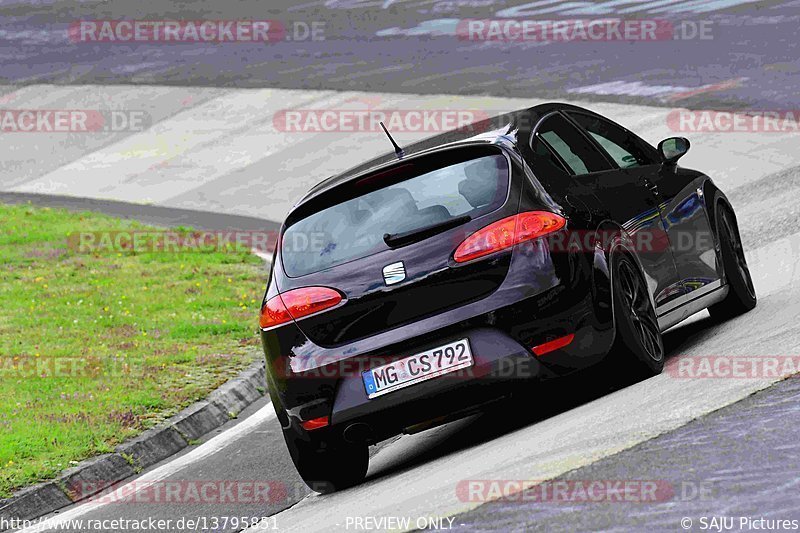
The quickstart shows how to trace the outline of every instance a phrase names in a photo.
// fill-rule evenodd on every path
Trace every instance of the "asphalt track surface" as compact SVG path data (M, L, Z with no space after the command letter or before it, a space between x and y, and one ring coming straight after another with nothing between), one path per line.
M556 97L596 109L655 142L674 133L666 119L673 107L756 109L797 108L797 2L705 2L719 9L694 13L633 11L638 16L725 20L739 25L707 42L518 44L510 48L491 43L465 43L445 36L373 36L389 28L410 28L453 15L446 2L362 2L363 8L346 9L348 2L310 3L298 10L262 5L257 17L307 21L325 17L327 36L349 27L349 37L262 49L215 47L207 71L197 72L196 45L73 48L54 40L51 23L67 24L75 18L109 18L159 12L149 3L50 3L35 7L14 2L0 6L5 25L2 76L8 83L0 97L6 108L142 110L149 121L144 129L74 134L4 134L0 191L72 197L75 206L122 209L115 201L133 202L129 216L154 216L167 225L191 213L216 212L242 217L230 226L264 223L270 229L310 184L387 149L380 132L319 133L278 131L274 116L287 109L453 109L503 112ZM53 516L43 530L88 530L63 528L67 519L273 517L264 524L282 531L354 530L354 518L407 517L454 517L453 528L463 530L681 530L681 516L743 515L797 518L796 386L792 379L773 385L780 377L748 379L680 379L668 373L630 386L585 375L541 392L543 401L518 407L518 416L500 419L490 413L375 446L366 483L330 496L309 495L290 464L271 405L264 400L190 450L145 472L130 486L141 490L148 482L273 481L283 487L268 504L118 503L76 505ZM797 232L800 161L797 133L687 133L694 146L681 164L708 172L729 195L737 211L760 302L755 311L725 324L712 324L704 312L664 335L670 362L685 356L797 356L800 306L800 236ZM651 479L714 488L706 497L672 498L654 505L578 504L463 501L457 487L467 480L545 480L558 479ZM569 91L618 80L629 93L651 85L669 86L661 94L595 94L609 89ZM493 7L461 8L456 18L487 18L510 6L492 1ZM218 4L193 3L191 16L220 18ZM243 2L225 11L226 18L253 16L254 4ZM396 135L401 144L436 132L400 131ZM226 221L209 215L197 224L212 229ZM531 54L530 63L513 54Z

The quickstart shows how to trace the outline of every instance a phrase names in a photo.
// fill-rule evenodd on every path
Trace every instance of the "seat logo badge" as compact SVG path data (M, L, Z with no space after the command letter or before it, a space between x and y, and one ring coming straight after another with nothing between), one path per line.
M383 268L383 275L386 286L402 282L406 277L406 273L404 265L402 261L394 263L388 265Z

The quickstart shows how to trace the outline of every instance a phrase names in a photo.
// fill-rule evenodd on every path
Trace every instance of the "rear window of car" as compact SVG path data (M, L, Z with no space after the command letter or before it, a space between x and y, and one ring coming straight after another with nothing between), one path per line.
M508 194L509 170L505 156L498 154L477 157L449 164L431 165L432 156L426 156L427 162L402 165L403 174L392 178L387 186L361 194L340 203L326 207L295 222L286 229L281 240L281 254L285 273L291 277L298 277L368 256L388 248L383 235L409 232L466 216L473 218L486 214L502 206Z

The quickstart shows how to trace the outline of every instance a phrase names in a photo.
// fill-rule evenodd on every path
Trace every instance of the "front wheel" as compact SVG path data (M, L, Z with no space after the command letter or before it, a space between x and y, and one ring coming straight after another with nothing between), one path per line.
M660 374L664 368L665 355L662 338L657 319L648 291L648 287L640 270L630 257L623 255L617 255L612 265L613 298L616 333L615 342L610 354L616 364L626 376L636 379L643 379Z
M729 289L728 295L720 302L708 308L710 315L716 320L726 320L742 314L753 309L756 305L757 299L751 276L746 261L740 237L732 216L727 209L721 208L718 214L719 225L718 229L724 275Z
M287 439L287 444L292 460L300 476L309 488L323 494L334 492L360 483L366 476L369 460L368 446L364 444L350 444L342 441L309 443L298 440Z

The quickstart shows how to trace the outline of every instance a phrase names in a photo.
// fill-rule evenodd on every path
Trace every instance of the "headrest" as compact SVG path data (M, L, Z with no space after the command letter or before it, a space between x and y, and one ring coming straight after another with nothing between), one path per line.
M476 208L488 204L492 202L497 191L497 185L496 178L499 174L500 170L497 165L495 158L485 158L465 165L464 171L466 178L459 183L458 188L459 192L473 208Z

